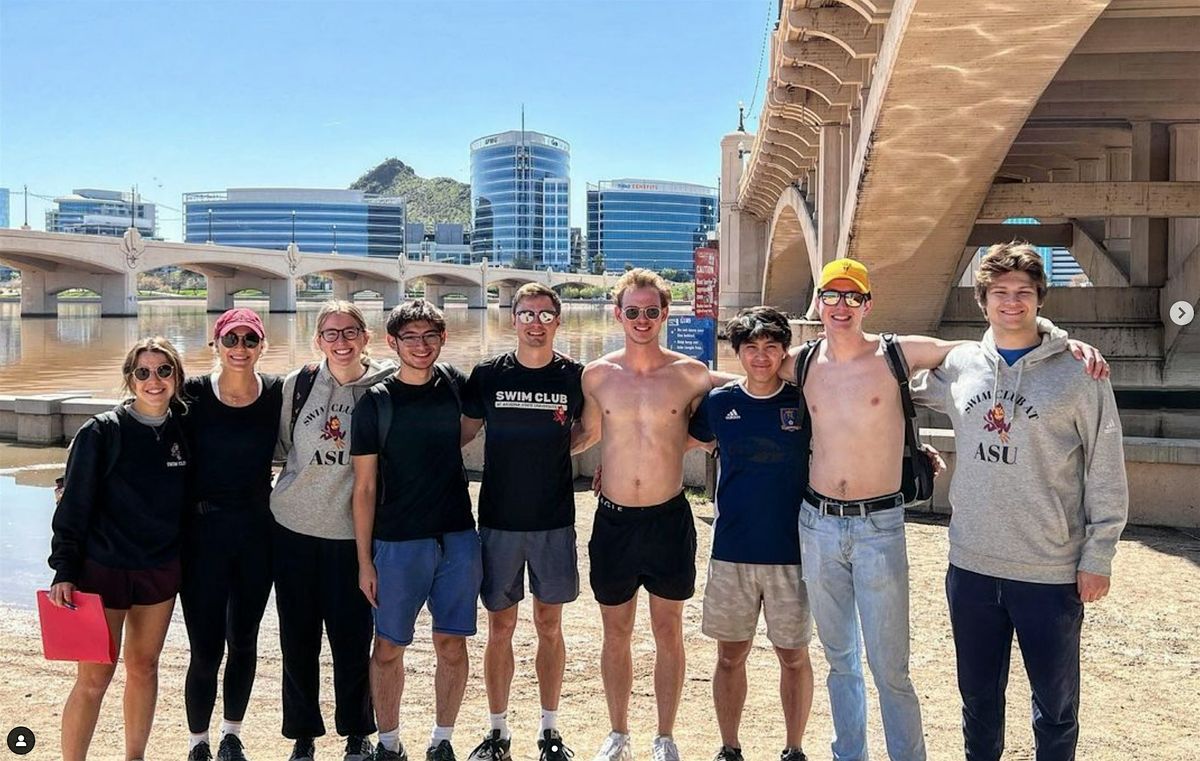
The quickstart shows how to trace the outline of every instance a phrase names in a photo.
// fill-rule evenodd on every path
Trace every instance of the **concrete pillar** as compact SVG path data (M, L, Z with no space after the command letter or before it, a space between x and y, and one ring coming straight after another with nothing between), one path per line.
M719 233L720 267L721 317L734 314L739 308L760 303L766 256L768 223L737 207L738 194L744 170L743 160L739 155L739 145L744 144L748 148L753 144L754 134L736 131L723 136L721 143L720 210L721 222Z
M1076 160L1076 168L1077 178L1079 182L1097 182L1103 180L1101 160L1098 158L1084 158Z
M1175 182L1200 182L1200 123L1180 123L1169 126L1170 149L1169 180ZM1167 276L1172 277L1181 270L1188 257L1200 246L1200 218L1172 218L1168 224L1168 259Z
M845 202L851 192L850 185L850 173L853 157L853 147L849 126L841 126L838 130L842 150L841 155L839 191L839 215L845 206Z
M332 298L339 300L350 300L351 296L351 284L349 280L338 278L332 278Z
M1131 219L1127 217L1111 217L1106 219L1105 248L1112 253L1127 255L1130 249ZM1132 168L1132 150L1128 147L1108 147L1104 150L1106 154L1106 181L1130 181Z
M499 292L499 306L502 308L511 308L514 295L517 289L515 287L508 285L501 284L498 286Z
M209 275L207 279L207 312L212 313L221 313L233 307L233 285L232 278L220 277Z
M438 284L432 284L426 280L424 291L424 300L427 301L440 309L445 307L445 298L448 292L446 286Z
M1050 182L1075 182L1078 178L1076 167L1062 167L1049 170L1049 178Z
M842 180L841 159L842 155L840 127L836 125L820 127L819 159L817 169L818 176L817 227L818 248L821 263L825 263L836 258L843 198L841 194Z
M269 311L273 313L296 313L297 303L295 281L289 277L287 278L273 278L268 281L269 303Z
M382 292L383 309L389 311L401 303L404 299L404 286L403 281L392 281L384 284Z
M467 306L471 309L482 309L487 307L487 292L485 287L481 285L477 286L472 286L465 287L464 291L467 298Z
M1134 217L1131 222L1130 285L1135 286L1161 286L1165 282L1167 265L1167 220L1163 218ZM1131 180L1136 181L1166 181L1169 176L1169 136L1165 124L1146 122L1135 122L1133 127Z
M137 282L137 277L135 273L102 274L100 291L101 301L101 316L136 316L138 311Z
M21 317L57 316L57 294L48 292L47 273L27 269L21 271Z

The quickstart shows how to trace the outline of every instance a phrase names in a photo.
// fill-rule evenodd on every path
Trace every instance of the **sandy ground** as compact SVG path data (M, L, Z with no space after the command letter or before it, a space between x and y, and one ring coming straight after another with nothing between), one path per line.
M1080 760L1195 758L1199 737L1196 702L1200 681L1200 538L1169 530L1130 529L1117 554L1111 597L1088 608L1084 631ZM945 523L916 520L907 525L912 582L912 677L922 701L928 749L932 759L961 758L960 710L955 682L953 649L943 591L947 547ZM34 730L38 744L30 759L58 758L60 712L73 680L73 665L42 660L35 612L13 609L0 616L0 708L5 732L18 723ZM584 592L567 610L564 627L569 657L559 724L578 758L590 758L609 729L598 664L601 629L598 610L587 589L587 551L580 549ZM710 696L715 645L700 632L701 594L685 607L685 633L689 668L676 733L683 759L711 758L719 742ZM243 735L251 759L286 758L291 745L280 737L280 659L273 603L262 626L258 676ZM783 743L774 656L761 628L750 662L750 687L741 736L747 759L777 758ZM162 659L159 707L148 759L184 758L188 749L183 703L183 679L188 656L186 637L178 611ZM517 669L510 710L514 758L537 759L535 737L539 713L534 670L535 639L526 603L516 637ZM432 725L432 656L425 617L408 657L401 735L417 761ZM653 645L643 593L634 644L635 678L631 711L635 758L648 759L655 714L652 686ZM479 739L487 717L481 662L486 623L480 615L481 634L470 641L472 671L454 742L462 760ZM1028 687L1017 653L1009 686L1008 759L1032 759ZM119 669L102 710L91 758L122 759L121 696L124 681ZM817 692L804 748L813 759L829 758L830 719L824 681L828 667L814 642L813 655ZM870 688L870 749L874 758L886 758L874 690ZM582 491L577 496L580 548L587 544L595 500ZM710 505L696 507L702 583L711 534L702 520L712 515ZM342 740L329 736L318 741L318 758L341 759ZM332 677L326 650L323 693L324 715L332 726Z

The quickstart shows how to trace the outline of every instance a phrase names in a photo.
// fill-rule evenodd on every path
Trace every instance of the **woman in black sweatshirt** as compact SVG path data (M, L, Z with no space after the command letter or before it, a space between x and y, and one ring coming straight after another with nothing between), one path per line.
M53 517L50 566L55 572L49 596L52 604L72 608L74 592L99 593L113 640L124 647L126 682L123 706L127 758L143 758L154 718L157 690L157 666L181 581L179 541L186 494L188 448L176 415L185 376L179 354L165 338L141 339L128 353L123 366L124 386L133 398L110 412L92 417L78 432L69 452L63 495ZM65 761L85 760L102 701L117 665L79 662L76 681L62 713L62 756Z
M194 461L183 542L183 583L180 596L191 650L185 685L185 704L190 735L188 761L206 761L212 757L209 728L216 701L220 666L224 655L223 719L217 756L222 761L245 761L240 734L255 677L259 626L272 588L272 517L269 507L272 459L278 432L282 395L282 378L258 373L255 367L266 347L264 326L258 315L248 308L233 308L216 319L212 336L218 364L212 373L189 379L184 391L189 410L183 421Z

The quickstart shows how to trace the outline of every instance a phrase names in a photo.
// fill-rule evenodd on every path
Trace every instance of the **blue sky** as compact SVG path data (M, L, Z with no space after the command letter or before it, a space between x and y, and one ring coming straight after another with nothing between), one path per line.
M762 103L753 93L765 30L777 0L411 0L332 2L268 0L164 2L63 2L0 0L0 186L12 189L12 224L22 223L21 186L51 197L78 187L124 189L136 183L145 199L159 202L160 231L171 240L179 237L178 209L182 192L242 187L345 187L384 158L396 156L423 175L469 180L469 143L477 137L518 127L523 102L527 128L564 138L572 145L572 225L584 226L584 183L627 176L716 185L720 136L736 127L737 101ZM30 225L41 230L48 202L30 198Z

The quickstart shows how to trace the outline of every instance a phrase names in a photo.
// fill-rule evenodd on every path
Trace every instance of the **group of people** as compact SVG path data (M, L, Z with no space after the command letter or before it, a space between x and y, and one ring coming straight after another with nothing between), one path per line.
M904 529L906 459L926 456L906 447L904 398L949 414L957 436L947 590L957 661L967 759L999 759L1004 742L1004 696L1013 632L1018 636L1033 692L1033 722L1038 761L1073 758L1078 734L1079 646L1084 604L1104 597L1127 505L1120 425L1104 359L1037 315L1047 288L1039 254L1011 243L988 251L977 276L976 297L991 327L978 343L864 333L872 290L866 267L848 258L824 266L813 299L825 331L822 339L794 347L787 316L767 306L742 310L727 327L745 376L718 373L659 344L670 306L670 287L652 271L634 269L618 280L612 296L624 346L584 366L554 349L562 305L555 291L534 283L519 288L511 305L517 348L476 365L469 376L438 359L448 335L442 312L422 299L401 304L388 315L385 338L397 362L370 357L368 324L354 303L331 301L319 311L313 343L324 357L281 378L256 372L267 339L259 316L241 307L220 315L211 334L218 365L206 375L186 379L178 352L163 337L138 341L122 370L131 401L84 424L71 447L62 498L53 520L51 601L69 607L74 591L100 593L114 640L124 643L126 759L143 759L154 715L158 660L178 591L192 648L185 693L192 761L213 758L209 728L224 656L224 700L217 759L245 759L241 728L254 678L259 623L274 584L283 661L283 736L294 741L292 761L310 761L325 730L319 699L322 628L332 653L336 733L346 738L344 761L408 759L400 734L405 654L423 607L432 615L435 711L425 760L454 761L453 732L470 672L465 638L476 633L477 601L488 611L483 668L490 722L469 761L512 761L507 709L514 673L513 636L529 573L541 716L536 744L542 761L571 759L557 721L565 667L562 609L580 594L571 456L599 442L598 500L588 549L591 587L604 625L600 667L610 726L595 761L631 761L632 638L640 586L648 593L658 727L650 749L653 761L679 761L673 734L685 676L683 607L695 593L697 541L694 517L683 491L683 454L698 446L717 452L719 470L701 630L717 641L713 693L722 761L742 761L739 727L747 692L746 660L762 613L779 662L785 761L799 761L815 687L808 646L815 625L827 662L836 760L867 758L863 647L877 687L888 755L898 761L926 758L920 708L909 674L908 568ZM115 664L82 663L63 715L63 758L84 759ZM460 450L485 426L487 433L476 521ZM285 463L272 489L271 461Z

